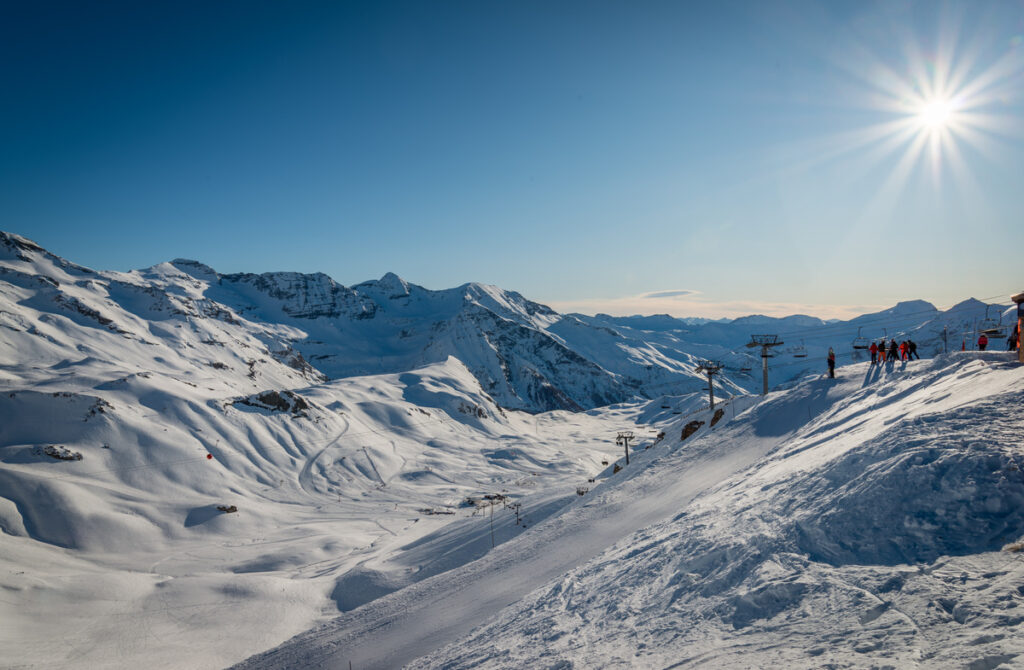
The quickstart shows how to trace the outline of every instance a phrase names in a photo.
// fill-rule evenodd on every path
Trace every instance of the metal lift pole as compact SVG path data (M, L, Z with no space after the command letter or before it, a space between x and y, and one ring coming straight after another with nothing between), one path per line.
M783 345L785 343L779 339L778 335L751 335L751 341L745 346L749 348L756 347L761 347L761 352L763 372L763 388L762 395L766 395L768 391L768 358L770 357L769 350L771 347Z
M723 368L720 362L704 361L695 369L699 372L703 372L707 374L709 382L710 405L710 409L714 410L713 377L713 375L719 372Z

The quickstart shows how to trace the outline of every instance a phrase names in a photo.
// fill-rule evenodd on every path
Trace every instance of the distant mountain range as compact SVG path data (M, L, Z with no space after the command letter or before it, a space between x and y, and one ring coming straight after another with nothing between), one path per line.
M924 354L961 344L961 334L986 317L998 317L999 310L970 299L943 313L925 301L903 302L888 310L837 323L801 315L782 318L750 316L732 320L680 319L666 315L620 317L560 314L517 293L476 282L437 292L409 283L393 273L347 288L322 273L221 274L198 261L179 259L132 272L95 271L58 257L18 234L0 233L0 335L6 344L4 359L37 359L41 370L84 360L116 370L126 360L141 361L155 369L173 364L237 370L255 387L286 388L332 378L407 371L454 357L463 363L492 398L503 407L533 411L561 409L577 411L637 398L690 393L706 388L707 378L695 369L705 357L722 361L727 369L715 379L720 394L731 395L759 388L758 360L744 347L753 333L779 332L786 342L772 366L772 383L784 382L820 368L828 345L855 360L860 353L849 346L855 337L916 337Z

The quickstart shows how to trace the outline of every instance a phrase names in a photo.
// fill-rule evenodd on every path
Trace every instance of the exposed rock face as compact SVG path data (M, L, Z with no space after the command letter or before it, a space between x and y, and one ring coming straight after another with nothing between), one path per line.
M694 420L686 424L683 429L680 440L685 440L692 435L704 425L704 421Z

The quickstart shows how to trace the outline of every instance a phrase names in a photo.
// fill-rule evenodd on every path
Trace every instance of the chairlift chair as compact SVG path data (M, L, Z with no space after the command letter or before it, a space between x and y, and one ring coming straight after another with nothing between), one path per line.
M1004 338L1007 336L1006 327L1001 324L1001 314L999 319L993 319L988 316L988 311L992 305L986 306L986 317L979 325L979 332L990 338Z
M806 358L808 355L807 351L803 344L803 340L801 340L801 344L793 349L792 352L794 358Z
M866 350L870 348L870 341L866 338L861 335L861 328L863 327L858 327L858 332L857 337L855 337L852 343L853 349L858 350Z

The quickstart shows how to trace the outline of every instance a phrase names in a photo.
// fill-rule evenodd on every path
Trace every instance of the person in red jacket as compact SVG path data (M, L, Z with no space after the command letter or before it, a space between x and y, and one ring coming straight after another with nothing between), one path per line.
M875 365L877 361L878 348L876 343L872 342L869 349L871 356L871 365Z
M906 341L902 341L899 346L900 358L901 361L904 361L908 360L907 349L908 346Z
M988 343L988 338L983 332L978 339L977 343L980 351L984 351Z

